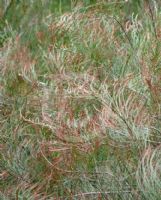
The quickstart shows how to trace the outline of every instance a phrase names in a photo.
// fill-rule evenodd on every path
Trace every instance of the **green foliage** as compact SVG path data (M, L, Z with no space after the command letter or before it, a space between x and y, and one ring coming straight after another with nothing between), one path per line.
M0 67L0 199L100 199L120 200L127 199L140 199L159 200L161 195L160 188L161 165L160 158L161 151L160 146L161 87L160 62L161 12L158 1L129 1L63 0L53 1L47 0L23 1L11 0L0 2Z

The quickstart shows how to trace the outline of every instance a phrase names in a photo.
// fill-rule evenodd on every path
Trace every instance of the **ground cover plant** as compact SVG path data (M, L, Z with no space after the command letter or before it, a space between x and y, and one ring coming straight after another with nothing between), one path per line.
M161 194L161 98L161 10L159 1L131 1L107 0L61 1L36 0L20 1L12 0L8 1L2 0L0 4L0 199L4 200L21 199L31 200L86 199L133 200L160 200Z

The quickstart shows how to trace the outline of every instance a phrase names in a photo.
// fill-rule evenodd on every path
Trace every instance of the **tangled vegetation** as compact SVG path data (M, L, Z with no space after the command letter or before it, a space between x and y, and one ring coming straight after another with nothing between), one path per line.
M19 1L13 0L7 1L3 0L0 4L0 147L0 199L5 200L20 199L33 200L85 199L134 200L160 200L161 196L161 68L161 10L158 1L139 0L131 1L120 0L78 1L63 1L37 0Z

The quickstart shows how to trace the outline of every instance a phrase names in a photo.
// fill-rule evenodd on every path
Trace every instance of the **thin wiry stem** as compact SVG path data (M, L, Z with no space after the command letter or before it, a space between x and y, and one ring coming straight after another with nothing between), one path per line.
M74 195L74 197L80 197L81 195L81 197L85 196L98 195L104 195L109 196L107 195L112 194L127 193L131 193L131 191L127 190L128 191L124 190L126 191L116 191L102 192L84 192L77 194Z

